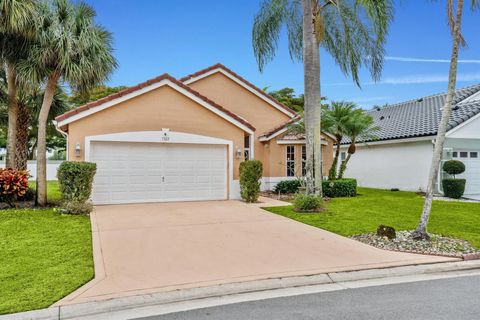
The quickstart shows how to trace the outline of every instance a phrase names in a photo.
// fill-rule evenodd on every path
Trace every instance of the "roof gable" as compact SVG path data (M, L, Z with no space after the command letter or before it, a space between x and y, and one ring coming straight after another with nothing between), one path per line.
M180 79L180 81L188 85L195 82L214 74L221 73L231 80L233 81L272 106L290 117L298 116L296 112L283 104L268 94L245 79L228 68L221 64L216 64L209 67L189 75Z
M84 105L69 111L55 118L58 127L62 127L70 123L102 110L112 107L120 103L145 93L166 85L170 87L184 95L245 131L251 133L256 130L248 121L221 106L167 74L165 74L155 78L110 95L93 102L88 103Z

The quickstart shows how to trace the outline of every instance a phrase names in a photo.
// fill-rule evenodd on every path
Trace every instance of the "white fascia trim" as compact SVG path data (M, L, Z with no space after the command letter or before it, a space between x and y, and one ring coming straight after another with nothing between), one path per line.
M463 100L456 104L459 105L457 104L467 103L475 101L480 100L480 91L477 92Z
M463 127L474 121L478 118L480 118L480 113L479 113L474 116L460 124L452 129L446 133L446 137L448 137L452 135L454 133ZM480 135L479 136L480 138Z
M85 161L90 161L91 142L135 142L152 143L175 144L183 143L188 144L194 144L227 145L228 149L228 172L229 198L233 199L234 195L233 184L233 141L211 137L187 133L164 130L165 131L148 131L128 132L91 136L85 137L84 156Z
M255 89L248 85L247 84L231 74L227 72L222 68L218 67L220 68L213 69L207 72L187 80L183 82L187 85L209 76L218 72L222 73L224 75L238 84L269 104L285 114L293 118L297 115L288 111L278 104L261 94Z
M79 113L57 123L57 127L61 127L85 117L113 106L130 99L158 88L167 85L179 92L216 114L235 125L246 132L252 134L252 130L237 120L225 113L219 110L203 100L181 87L177 85L168 79L164 79L157 83L155 83L142 89L137 90L131 93L98 106Z
M357 143L357 146L362 147L367 147L373 145L384 145L389 144L406 143L410 142L427 141L431 141L436 138L435 134L430 136L420 137L397 139L378 141L374 141L366 143ZM349 147L349 144L342 144L340 149L345 149Z

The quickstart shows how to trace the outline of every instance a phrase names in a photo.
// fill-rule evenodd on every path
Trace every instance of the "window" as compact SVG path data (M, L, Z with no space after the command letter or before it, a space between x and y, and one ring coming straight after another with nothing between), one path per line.
M452 157L455 158L459 157L458 156L458 151L457 153L456 151L452 153Z
M246 160L250 160L250 136L245 136L244 139L244 159Z
M288 145L286 148L286 164L287 172L286 172L288 177L292 177L295 176L295 147L292 145Z
M478 152L470 152L470 158L478 158Z
M346 160L346 152L341 152L341 156L340 157L342 162Z
M460 154L460 158L468 158L468 152L464 151L461 151Z
M301 164L302 176L306 176L306 147L307 146L303 145L301 147L301 160L302 160Z

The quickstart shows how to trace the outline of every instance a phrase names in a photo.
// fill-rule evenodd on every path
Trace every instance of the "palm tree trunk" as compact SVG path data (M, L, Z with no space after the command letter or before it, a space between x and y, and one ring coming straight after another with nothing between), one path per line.
M319 48L314 29L315 17L312 0L302 0L303 18L303 55L304 73L305 121L306 149L306 190L307 194L322 194L321 185L322 181L320 127L320 59Z
M337 138L336 145L335 155L331 167L329 171L328 179L331 180L335 180L337 177L337 172L338 160L340 156L341 138Z
M16 74L12 65L8 63L7 70L7 75L8 97L8 121L7 142L6 167L17 168L15 149L16 149L17 120L19 109L17 95L17 91Z
M349 152L345 160L341 163L337 179L342 179L345 171L347 167L347 165L351 157L351 155Z
M16 150L16 161L18 170L27 170L27 162L29 153L28 146L28 134L30 118L30 110L24 105L20 103L19 110L17 119Z
M463 0L458 0L454 30L453 46L452 50L450 68L449 72L448 91L445 104L443 108L442 117L439 126L434 149L430 171L428 184L426 192L423 210L419 225L418 225L416 230L412 233L413 238L418 239L429 239L429 237L426 229L431 211L433 196L433 192L438 180L438 175L448 122L451 114L453 97L456 85L457 68L460 37L460 30L462 18L463 4Z
M46 165L46 130L48 117L59 77L60 76L55 73L49 76L43 99L38 121L37 156L37 178L36 201L37 205L44 206L47 204L47 188Z

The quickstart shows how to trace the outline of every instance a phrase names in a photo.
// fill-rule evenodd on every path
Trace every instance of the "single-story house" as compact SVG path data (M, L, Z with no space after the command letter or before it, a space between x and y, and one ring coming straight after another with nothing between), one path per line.
M282 179L291 179L301 175L305 157L305 140L301 137L294 137L288 133L288 125L298 119L297 113L276 100L265 92L221 64L217 64L178 80L166 74L77 108L57 117L54 124L67 138L67 159L73 161L89 161L97 163L97 173L95 177L92 198L95 204L107 204L170 201L237 199L239 195L239 163L247 159L261 160L263 164L262 189L269 189ZM322 134L325 173L331 165L333 156L333 140L329 135Z
M345 176L356 178L361 186L387 189L392 188L415 191L426 189L433 152L434 145L443 107L446 99L446 93L442 93L392 105L374 108L368 112L374 119L374 124L381 128L376 134L378 139L359 144L356 152L351 158ZM449 120L442 160L457 159L462 161L466 166L466 172L458 177L467 179L465 195L480 195L480 84L456 90L454 97L452 114ZM345 158L349 140L345 140L342 149L341 159ZM441 192L441 178L445 175L442 171L436 192Z

